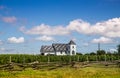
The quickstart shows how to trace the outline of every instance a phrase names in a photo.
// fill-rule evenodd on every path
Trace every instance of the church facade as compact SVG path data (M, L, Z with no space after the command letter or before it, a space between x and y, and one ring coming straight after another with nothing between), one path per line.
M40 51L42 56L43 55L76 55L76 44L72 39L70 42L66 44L62 43L54 43L51 45L42 45Z

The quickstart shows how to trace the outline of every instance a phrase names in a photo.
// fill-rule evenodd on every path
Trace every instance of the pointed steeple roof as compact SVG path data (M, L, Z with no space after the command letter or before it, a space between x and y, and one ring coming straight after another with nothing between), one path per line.
M69 40L71 41L67 44L72 45L76 45L76 44L73 40Z

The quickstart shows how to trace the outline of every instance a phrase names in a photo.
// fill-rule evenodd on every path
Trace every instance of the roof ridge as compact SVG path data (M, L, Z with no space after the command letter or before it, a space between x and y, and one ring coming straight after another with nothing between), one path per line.
M71 44L77 45L76 44L73 40L70 40L69 44L68 42L69 46Z

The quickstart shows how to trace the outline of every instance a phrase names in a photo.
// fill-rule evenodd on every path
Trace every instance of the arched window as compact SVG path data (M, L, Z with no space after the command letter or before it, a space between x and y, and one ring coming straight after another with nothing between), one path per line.
M75 54L75 51L73 49L72 54Z
M71 47L74 48L74 46Z

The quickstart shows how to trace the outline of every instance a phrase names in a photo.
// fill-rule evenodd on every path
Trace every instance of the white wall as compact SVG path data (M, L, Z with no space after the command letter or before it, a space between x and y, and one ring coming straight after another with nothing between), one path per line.
M48 55L51 54L55 55L55 53L53 52L45 52L44 55Z
M70 55L76 55L76 45L69 45L70 49L69 47ZM74 51L74 54L72 54L72 51ZM74 47L74 48L73 49L73 47Z
M56 52L57 53L53 52L45 52L44 54L45 56L51 54L56 55L54 54L59 55L67 55L65 52L62 52L63 53L61 54L61 52Z
M62 52L62 54L61 53L61 52L56 52L56 55L64 55L68 55L64 52Z

